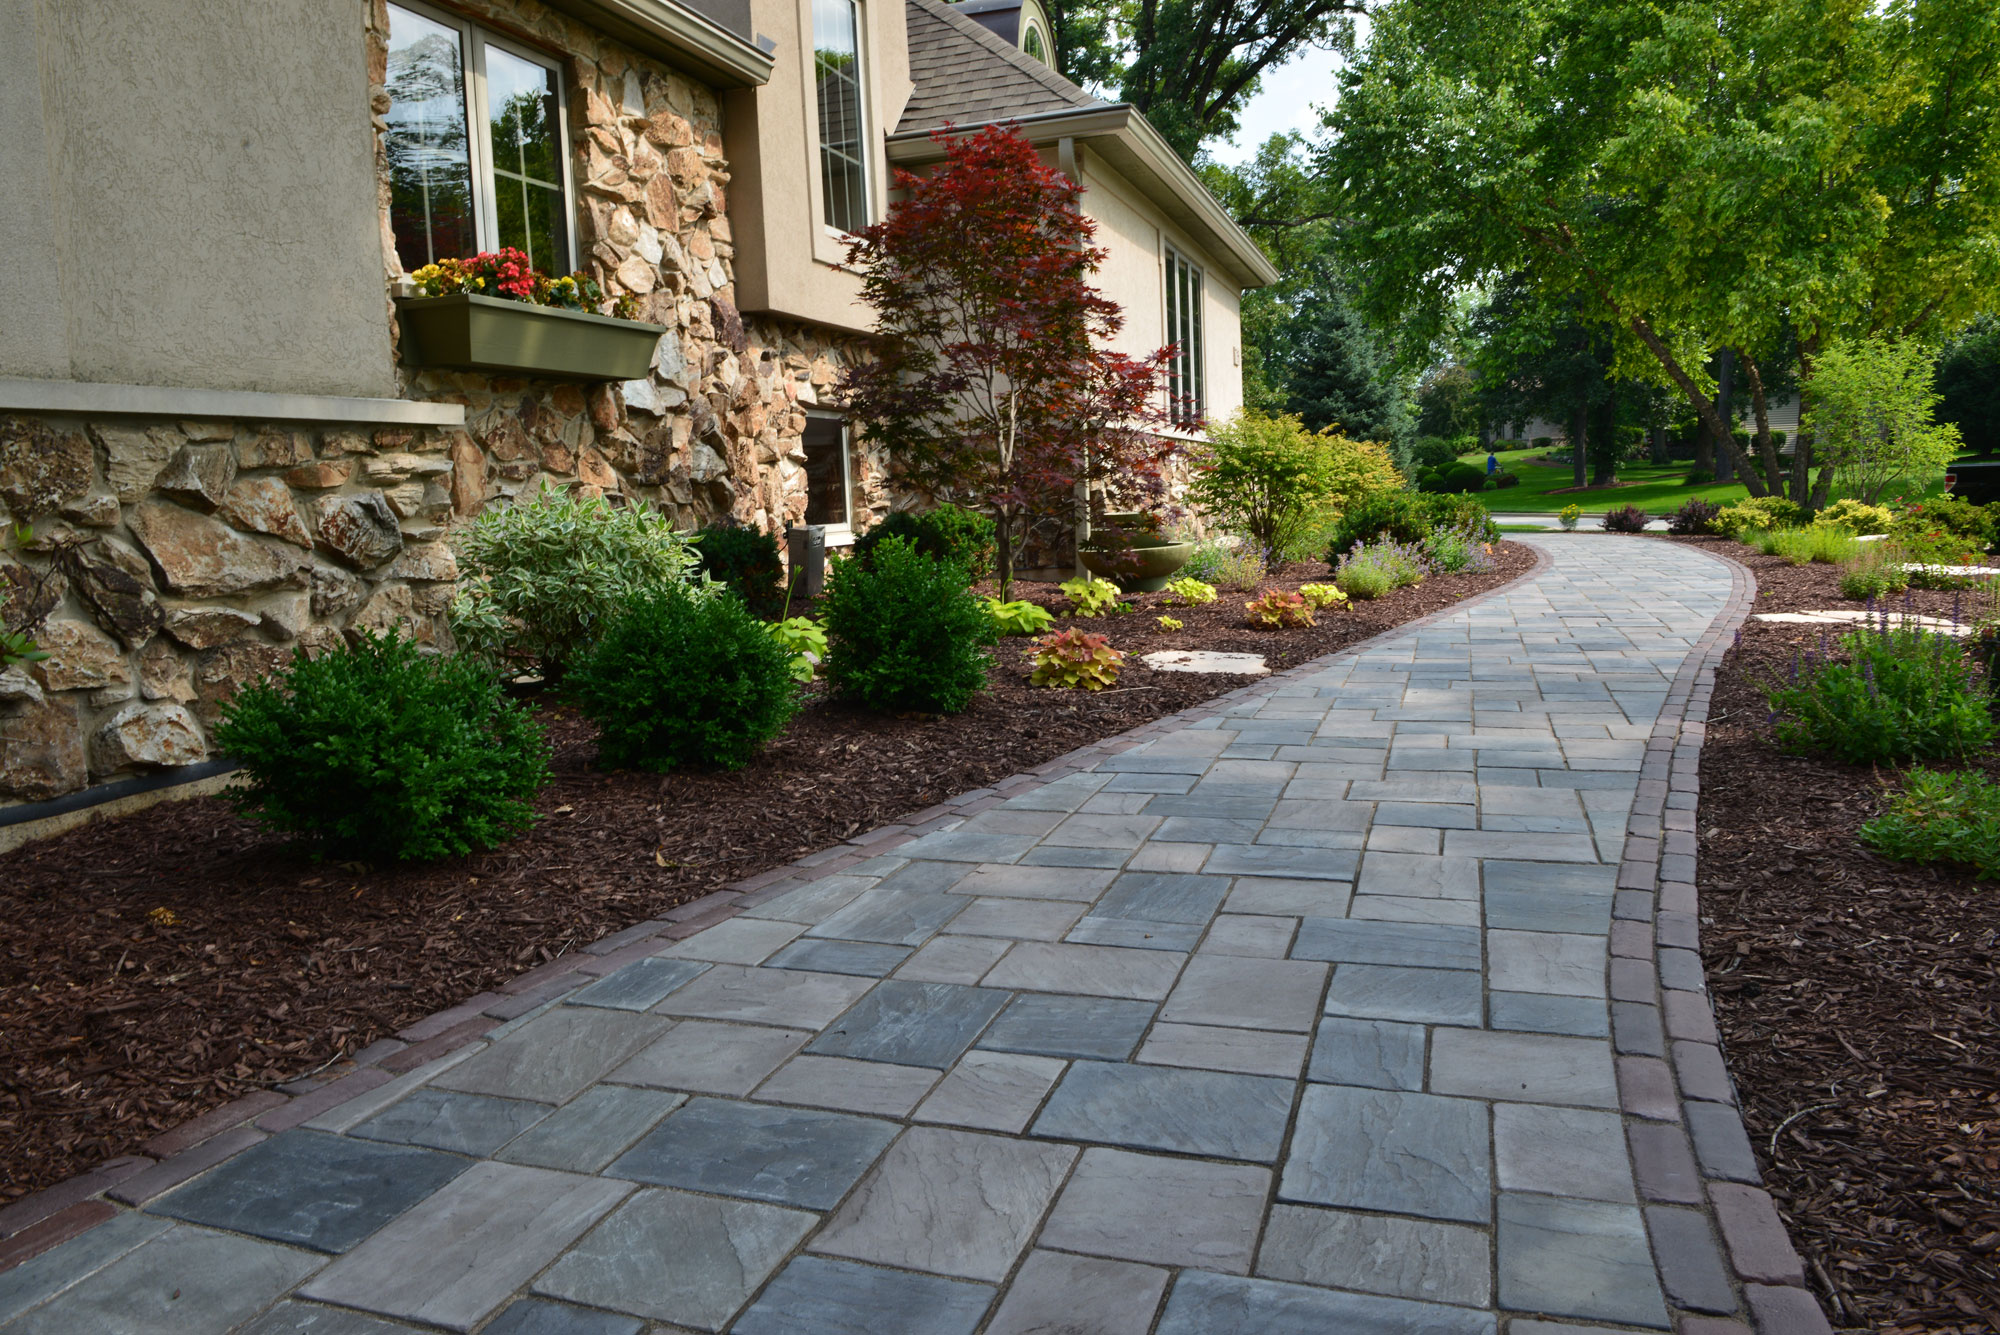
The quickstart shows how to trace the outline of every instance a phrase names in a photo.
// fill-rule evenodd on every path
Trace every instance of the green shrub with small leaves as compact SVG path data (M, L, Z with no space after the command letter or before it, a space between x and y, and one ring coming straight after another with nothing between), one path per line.
M1215 586L1193 577L1181 577L1170 581L1163 587L1171 604L1188 606L1203 605L1216 601L1218 594Z
M225 707L214 736L217 746L240 763L249 781L224 793L240 813L265 828L301 838L315 856L375 862L419 862L464 855L496 846L533 825L532 798L547 780L550 747L529 709L505 698L495 677L474 659L426 654L411 640L363 633L354 644L309 658L301 654L274 676L245 685Z
M1913 769L1905 775L1903 789L1888 800L1881 814L1862 825L1859 832L1862 843L1886 857L1912 862L1958 864L1973 868L1983 879L2000 880L2000 785L1981 773Z
M1116 682L1125 653L1109 646L1107 636L1071 628L1036 642L1032 685L1071 689L1102 690Z
M1456 530L1483 544L1500 541L1498 529L1486 507L1471 495L1432 495L1403 491L1377 492L1345 511L1325 555L1330 566L1358 545L1385 536L1400 544L1420 543L1440 527Z
M1197 544L1184 567L1184 578L1214 589L1250 590L1264 578L1266 564L1247 542L1233 546L1211 539Z
M462 574L450 613L452 630L462 653L498 670L537 665L546 676L558 671L565 660L590 644L606 620L634 593L657 584L690 584L697 596L706 596L699 580L699 554L664 514L635 505L613 506L603 499L545 487L528 498L487 507L455 542Z
M785 607L784 573L777 542L772 535L727 517L703 527L694 536L703 574L735 591L748 609L759 617L778 617Z
M695 600L679 587L666 586L637 594L614 617L590 652L575 663L568 684L581 712L598 727L600 764L655 772L682 769L738 769L785 726L798 707L791 652L734 595Z
M1781 497L1766 496L1748 499L1722 508L1710 522L1710 530L1725 537L1738 538L1746 530L1769 530L1800 526L1804 520L1804 509L1797 503Z
M871 569L858 560L845 560L832 567L821 607L830 642L825 672L836 691L874 709L899 712L958 713L985 683L991 659L985 648L998 640L992 618L970 592L964 569L950 561L936 561L918 554L903 539L891 537L876 546Z
M966 570L969 583L986 579L992 572L996 548L996 527L993 520L984 514L952 504L944 504L926 512L894 511L854 540L852 557L870 566L877 544L889 537L901 538L923 555L935 560L950 560Z
M1796 658L1785 681L1766 683L1765 692L1775 718L1777 739L1786 749L1823 751L1849 763L1957 759L1990 745L1997 733L1983 679L1954 638L1912 625L1873 624L1839 638L1843 659L1824 657L1816 650Z
M1001 637L1037 634L1045 630L1053 623L1054 617L1045 609L1030 601L1024 600L1003 601L989 597L982 600L982 604Z
M1063 582L1057 587L1073 605L1075 617L1093 618L1128 609L1120 603L1120 591L1114 583L1086 574Z
M1846 528L1856 534L1871 535L1888 533L1894 522L1894 514L1887 506L1868 504L1853 498L1842 497L1814 514L1813 526Z

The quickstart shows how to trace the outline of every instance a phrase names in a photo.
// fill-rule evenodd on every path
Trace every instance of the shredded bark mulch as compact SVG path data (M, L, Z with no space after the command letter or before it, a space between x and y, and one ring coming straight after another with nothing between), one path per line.
M1116 688L1096 694L1031 688L1022 639L1001 642L987 692L959 717L888 718L826 699L821 691L759 759L737 774L601 773L591 727L557 699L538 702L555 745L554 779L536 803L543 820L524 837L477 857L413 869L318 864L237 817L221 798L175 801L30 845L0 860L0 1203L132 1151L152 1135L251 1091L294 1079L571 949L716 889L1243 685L1244 677L1151 672L1137 658L1158 648L1261 652L1280 671L1446 607L1526 572L1533 550L1506 542L1491 573L1438 577L1347 612L1321 612L1317 627L1258 632L1245 626L1240 591L1202 608L1165 608L1162 595L1135 595L1132 614L1074 622L1132 653ZM1318 563L1285 566L1265 586L1290 590L1328 575ZM1017 584L1015 596L1060 605L1053 585ZM1170 610L1186 627L1161 635L1153 620Z
M1745 1121L1771 1190L1807 1263L1810 1281L1838 1327L1897 1335L1971 1335L2000 1329L2000 1037L1995 1027L1996 886L1977 883L1967 869L1890 862L1865 850L1856 837L1898 775L1778 750L1758 683L1786 674L1796 652L1819 641L1818 628L1751 621L1720 669L1701 764L1699 860L1703 952L1728 1060L1744 1102ZM1839 597L1835 569L1824 565L1796 568L1720 539L1707 541L1753 568L1759 587L1753 612L1822 610L1858 606ZM1953 593L1913 592L1911 611L1949 616ZM2000 757L1988 754L1976 765L2000 776Z

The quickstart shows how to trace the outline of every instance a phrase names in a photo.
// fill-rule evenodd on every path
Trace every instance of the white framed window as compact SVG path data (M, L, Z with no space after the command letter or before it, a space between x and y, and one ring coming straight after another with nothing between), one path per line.
M846 419L837 415L814 412L808 414L803 441L806 463L807 500L804 523L829 527L829 541L843 540L852 533L856 496L859 491L850 428Z
M575 269L571 183L566 161L567 127L562 72L553 58L511 42L470 22L411 3L391 3L387 85L391 98L386 145L391 178L391 223L401 264L412 270L433 261L508 247L524 251L537 269L563 275Z
M1203 321L1203 271L1168 246L1164 253L1166 338L1175 349L1168 367L1169 414L1175 426L1193 427L1206 417Z
M824 225L840 233L855 233L870 222L864 74L861 61L859 0L812 0L816 95Z

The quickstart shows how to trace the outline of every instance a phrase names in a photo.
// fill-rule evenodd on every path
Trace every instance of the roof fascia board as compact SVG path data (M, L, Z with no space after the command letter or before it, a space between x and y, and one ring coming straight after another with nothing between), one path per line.
M570 14L648 54L660 58L716 88L758 87L770 81L774 57L704 16L669 0L546 0L550 7Z
M1107 157L1148 193L1163 193L1189 215L1185 220L1215 237L1219 256L1246 287L1266 286L1278 281L1280 274L1256 244L1227 213L1185 163L1132 106L1121 103L1104 107L1069 109L948 126L953 133L973 132L992 124L1015 126L1036 144L1069 138L1088 144L1109 139L1123 151ZM904 132L888 137L888 156L903 165L919 165L939 160L945 155L928 130Z

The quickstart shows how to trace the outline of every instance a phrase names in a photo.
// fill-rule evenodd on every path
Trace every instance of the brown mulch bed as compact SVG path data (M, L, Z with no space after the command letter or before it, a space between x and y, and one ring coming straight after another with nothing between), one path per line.
M2000 1034L1996 1030L1996 889L1961 870L1888 861L1861 848L1856 835L1896 776L1777 749L1757 683L1786 673L1796 651L1819 640L1817 628L1750 621L1720 670L1701 765L1699 824L1703 953L1727 1056L1745 1103L1745 1121L1771 1190L1805 1259L1811 1283L1838 1327L1906 1335L1968 1335L2000 1329ZM1857 606L1840 598L1832 566L1791 567L1740 545L1708 539L1756 572L1755 612L1821 610ZM1953 594L1919 591L1909 601L1917 613L1951 615ZM1979 766L2000 776L2000 757L1987 755Z
M1274 670L1306 662L1489 589L1531 568L1532 549L1504 543L1492 573L1437 577L1346 613L1321 613L1318 627L1259 632L1244 626L1241 592L1204 607L1171 609L1185 630L1158 634L1162 595L1135 595L1133 614L1078 623L1133 654L1116 688L1097 694L1031 688L1021 639L1001 643L987 693L956 718L890 718L815 697L782 737L738 774L600 773L591 727L558 701L541 704L555 746L554 779L536 803L544 818L531 833L484 855L427 867L382 869L314 863L235 816L220 798L171 802L36 843L0 859L0 1203L132 1151L152 1135L253 1090L298 1077L558 955L708 892L1243 685L1243 677L1156 673L1136 661L1145 651L1196 648L1263 653ZM1267 584L1287 590L1327 576L1319 563L1286 566ZM1056 605L1054 585L1017 585L1015 596Z

